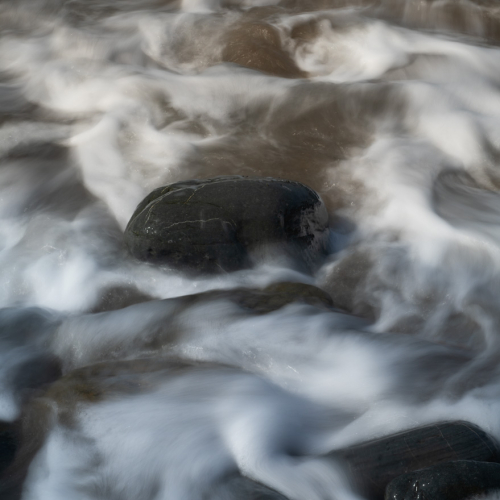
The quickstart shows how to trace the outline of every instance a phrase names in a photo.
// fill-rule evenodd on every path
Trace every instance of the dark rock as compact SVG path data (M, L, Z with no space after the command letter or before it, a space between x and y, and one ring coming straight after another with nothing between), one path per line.
M7 468L0 473L0 498L3 500L20 500L22 496L23 487L28 471L33 459L43 446L48 432L53 425L54 415L54 408L53 402L43 397L33 399L27 403L21 416L18 422L12 424L12 435L15 439L15 451L14 460L10 463L6 464Z
M21 363L17 364L10 375L12 383L15 393L24 396L28 393L36 389L53 382L62 376L61 362L56 356L49 353L37 353L32 356Z
M264 314L272 312L295 302L307 304L323 308L333 308L333 304L332 300L328 294L315 286L302 283L287 282L274 283L263 289L253 289L239 288L228 290L213 290L190 296L182 297L188 302L202 302L216 300L227 300L236 304L243 308L258 314Z
M271 305L276 304L281 308L281 304L285 305L297 301L306 303L312 305L331 307L334 306L332 299L328 293L315 286L302 283L292 282L278 282L270 285L263 289L262 292L271 296L274 299L270 300Z
M355 247L351 247L348 252L344 253L335 264L320 280L320 286L328 292L338 307L352 314L363 317L373 321L377 318L378 313L364 291L367 287L367 280L373 267L373 260L370 256L367 251Z
M397 477L410 472L446 462L461 460L471 460L493 462L500 460L500 451L495 440L476 426L467 422L445 422L409 430L390 436L331 452L328 457L344 463L349 471L353 483L367 498L375 500L383 499L386 486Z
M391 481L386 489L385 500L464 500L476 495L489 493L494 490L500 490L500 464L475 461L453 461L405 474Z
M0 474L12 463L17 449L18 441L16 425L8 422L0 422Z
M43 336L50 331L54 330L59 324L60 318L50 311L35 307L20 308L12 307L0 309L0 342L4 342L15 345L24 345L38 341Z
M23 402L39 388L56 380L61 376L61 364L58 358L47 351L49 339L60 323L61 317L49 311L34 307L18 308L0 308L0 346L4 352L11 351L12 353L3 366L5 380L4 390L10 390L19 404Z
M239 176L224 176L210 179L185 181L159 188L148 195L138 206L125 231L125 241L132 254L138 259L200 273L227 272L249 267L257 252L266 247L272 247L276 253L294 261L303 268L313 269L327 252L328 238L328 216L325 206L317 193L300 183L269 178L252 179Z
M101 292L95 304L90 312L96 313L121 309L132 305L152 300L154 300L154 297L145 294L133 286L116 286L107 288Z

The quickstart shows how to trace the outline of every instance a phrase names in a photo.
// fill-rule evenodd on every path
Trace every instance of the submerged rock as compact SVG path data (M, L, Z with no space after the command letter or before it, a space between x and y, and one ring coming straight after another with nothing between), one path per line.
M252 377L232 367L211 363L198 363L172 358L164 360L146 358L140 359L95 364L70 372L46 389L44 393L27 404L21 417L15 437L16 455L11 454L4 470L0 470L0 499L5 500L21 500L31 465L55 429L62 429L70 442L78 441L83 449L89 451L88 447L81 445L82 433L82 422L88 419L94 408L103 403L122 400L145 394L182 378L198 373L203 377L222 372ZM204 484L202 497L206 500L287 500L283 495L264 485L242 475L235 464L222 473ZM103 498L115 497L105 481L93 484L89 477L94 478L104 469L98 460L79 469L82 481L75 477L68 478L67 491L80 491L86 493L90 490L93 494ZM155 423L154 414L146 409L127 432L120 436L120 441L133 443L145 422L154 427ZM144 492L154 490L159 476L143 467L142 483ZM207 394L208 399L217 400L220 389L213 385L213 392ZM132 451L135 460L144 458L140 449L127 447ZM63 459L71 460L71 446L65 449ZM93 438L86 443L94 450L98 449L98 444ZM113 417L115 425L119 425L123 415ZM60 461L56 467L64 473L66 469ZM1 423L0 425L0 446L4 443ZM162 430L160 426L158 439L162 447ZM184 394L189 400L192 395ZM119 490L122 496L124 490Z
M159 188L148 195L138 206L125 231L125 241L132 255L141 260L168 265L187 271L202 273L227 272L249 267L256 256L267 248L272 248L275 254L293 261L303 268L313 269L326 254L328 242L328 213L319 195L311 189L297 182L264 178L251 179L239 176L224 176L210 179L180 182Z
M10 393L11 403L19 406L44 386L58 379L61 375L61 364L59 359L48 350L48 340L60 324L61 320L60 316L55 313L35 307L10 307L0 309L0 347L3 352L2 364L0 362L0 378L2 382L3 396Z
M96 313L121 309L136 304L154 300L154 297L145 294L134 286L122 286L119 285L106 288L101 291L97 299L90 312Z
M0 474L7 468L14 459L18 444L17 428L14 424L7 422L0 422Z
M252 22L237 23L233 29L226 33L223 39L225 45L222 52L223 61L230 62L273 75L288 78L299 78L307 75L299 69L288 51L283 49L279 31L273 26L265 22L254 21Z
M471 460L489 462L500 461L500 451L494 439L476 426L467 422L445 422L413 429L330 453L329 457L345 463L354 483L363 495L372 500L383 499L386 486L395 478L407 473L446 462L461 460Z
M301 303L323 308L332 309L334 306L332 299L326 292L315 286L296 282L276 282L262 289L239 288L226 290L213 290L196 294L185 296L178 300L183 301L187 304L196 304L219 300L227 300L239 306L244 309L257 314L266 314L280 309L293 303Z
M476 495L488 493L495 490L500 490L500 464L496 463L473 461L453 461L405 474L391 481L386 490L385 500L464 500Z

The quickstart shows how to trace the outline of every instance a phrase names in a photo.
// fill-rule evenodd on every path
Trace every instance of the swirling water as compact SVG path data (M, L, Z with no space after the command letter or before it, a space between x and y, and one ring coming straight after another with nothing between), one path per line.
M24 500L188 500L244 498L228 477L240 473L292 500L359 499L341 471L320 457L336 448L438 420L465 419L500 439L500 316L498 302L500 275L500 6L491 0L21 0L0 2L0 243L0 421L32 421L35 447L17 493ZM333 254L313 276L303 275L273 255L250 270L199 279L134 261L123 246L122 232L138 202L154 188L174 181L227 174L276 177L300 181L319 191L331 214ZM179 297L208 290L266 286L279 280L315 284L331 294L338 311L297 303L264 315L245 311L224 298L187 305ZM65 378L40 393L33 389L56 359L60 360Z

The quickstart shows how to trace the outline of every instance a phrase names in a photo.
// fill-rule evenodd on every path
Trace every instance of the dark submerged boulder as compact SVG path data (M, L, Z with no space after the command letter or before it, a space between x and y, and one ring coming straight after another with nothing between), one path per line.
M494 439L476 426L467 422L445 422L413 429L365 443L331 452L328 457L344 463L354 484L362 494L371 500L383 499L386 486L394 479L407 473L442 463L460 460L468 460L490 462L500 461L500 450Z
M223 176L210 179L185 181L158 188L147 196L138 206L125 231L125 241L132 255L141 260L161 264L196 273L228 272L250 267L255 256L264 249L271 247L278 254L294 262L302 269L313 269L327 253L328 241L328 215L322 200L316 192L304 185L297 182L267 178L248 178L240 176Z
M492 491L500 490L500 464L496 463L473 461L453 461L405 474L391 481L386 490L385 500L464 500L476 495L486 494Z

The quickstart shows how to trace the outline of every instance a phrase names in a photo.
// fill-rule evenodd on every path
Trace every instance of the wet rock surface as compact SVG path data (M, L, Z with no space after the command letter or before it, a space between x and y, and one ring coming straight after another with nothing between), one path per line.
M497 443L489 435L473 424L459 421L460 422L446 422L413 429L330 453L329 457L345 463L353 482L362 494L373 500L383 499L386 486L394 479L407 473L442 463L460 460L495 462L500 461L500 452ZM394 497L403 499L408 497Z
M288 260L292 260L300 267L310 269L315 267L327 253L328 235L328 216L325 206L317 193L300 183L269 178L248 178L240 176L223 176L210 179L185 181L158 188L147 196L138 206L125 231L125 241L132 255L141 260L170 266L195 273L228 272L250 267L254 259L265 256L266 248L272 248Z
M453 461L406 474L395 479L388 485L385 496L385 500L465 500L476 495L481 495L500 489L500 464L475 461Z

